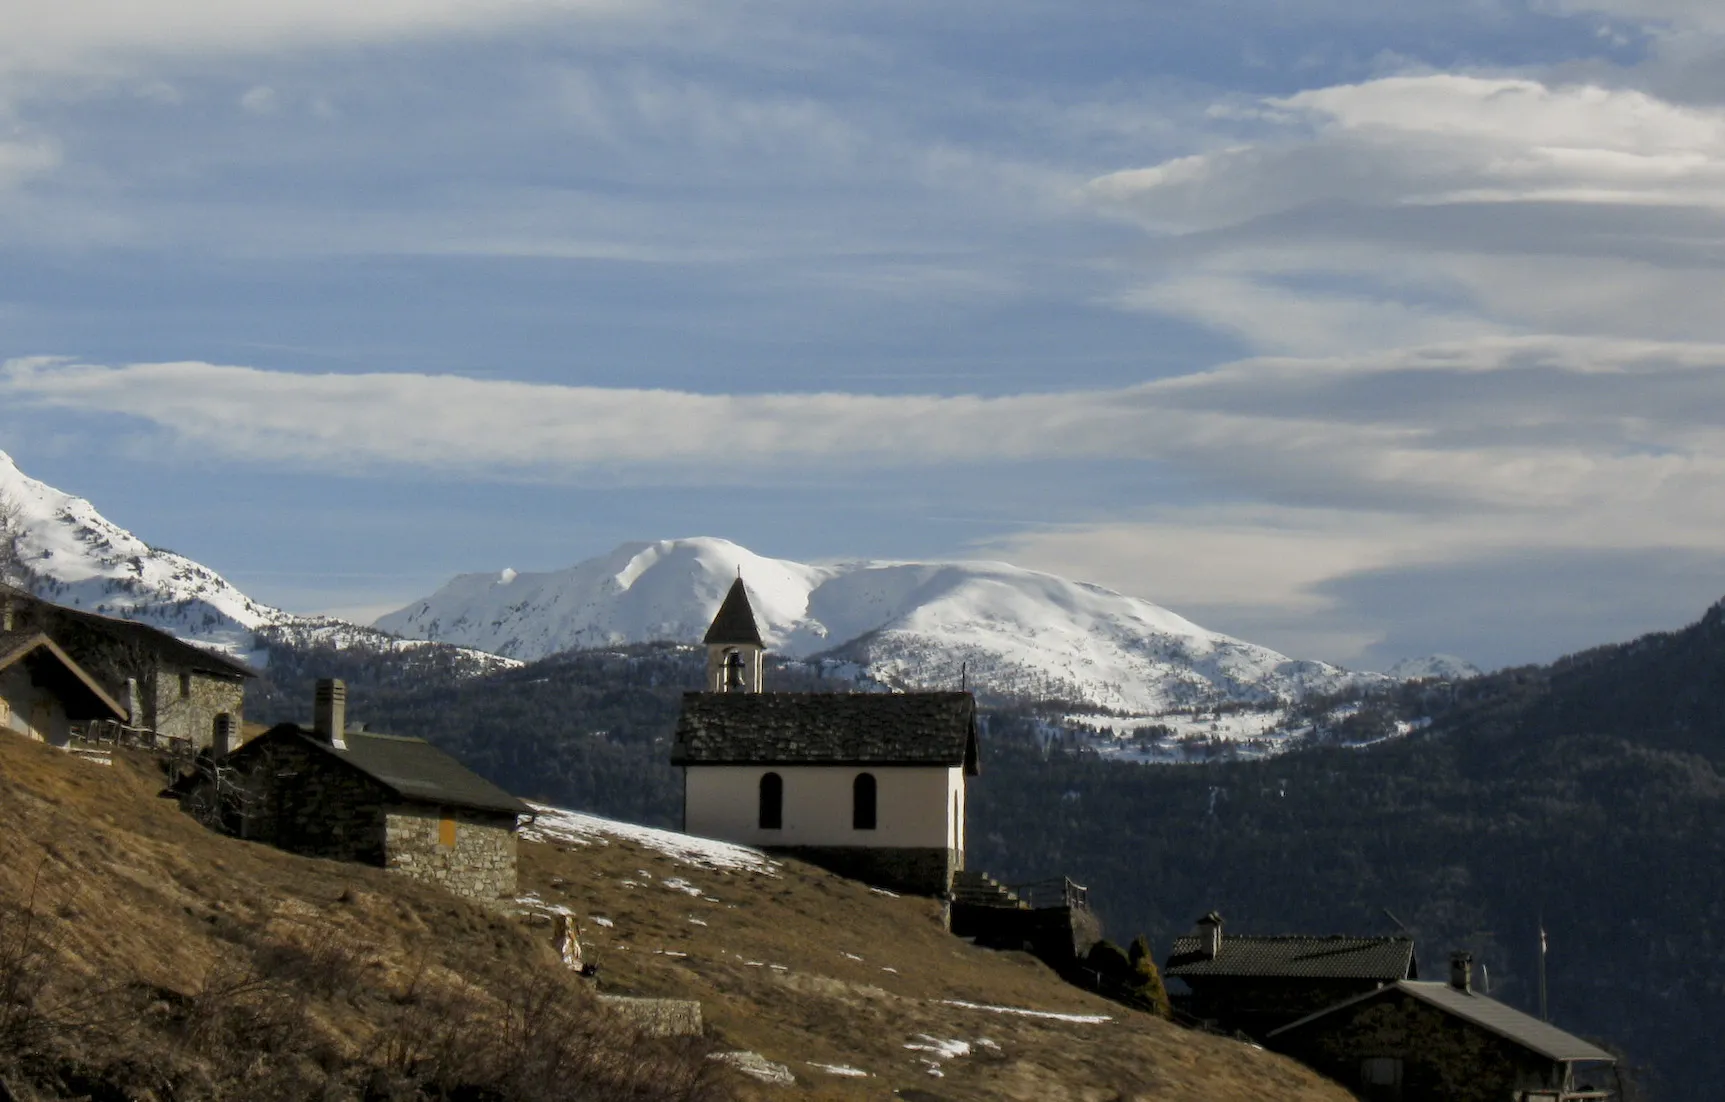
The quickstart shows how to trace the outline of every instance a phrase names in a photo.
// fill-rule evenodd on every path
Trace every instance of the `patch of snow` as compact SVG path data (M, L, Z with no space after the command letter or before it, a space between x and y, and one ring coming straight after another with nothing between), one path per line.
M698 897L703 894L701 889L682 878L668 878L661 883L667 888L680 891L692 896Z
M828 1074L837 1076L862 1078L871 1077L871 1073L845 1065L826 1064L809 1061L807 1065Z
M941 1000L942 1005L1005 1014L1086 1024L1096 1024L1112 1021L1109 1015L1091 1015L1055 1012L974 1003L961 1000Z
M524 826L519 835L529 841L546 843L587 844L590 840L620 839L655 850L682 864L713 870L752 872L777 877L779 865L760 851L731 843L702 838L673 831L630 824L546 805L530 804L536 815L535 821Z
M855 954L843 951L840 954L854 961L862 962L864 958Z
M590 921L594 924L606 928L611 928L615 926L613 920L607 917L598 916L591 916Z
M690 917L686 920L691 924L704 927L709 925L707 922L701 919L693 917Z
M797 1079L787 1066L769 1061L759 1054L751 1051L733 1051L709 1054L708 1059L726 1064L747 1075L766 1083L783 1086L793 1086Z
M879 887L871 887L869 892L891 898L900 898L899 894Z
M916 1034L911 1042L907 1042L902 1046L907 1050L931 1053L941 1059L950 1059L970 1055L971 1045L967 1042L957 1039L940 1039L927 1034Z
M879 970L897 975L899 971L895 968L887 966L884 966Z

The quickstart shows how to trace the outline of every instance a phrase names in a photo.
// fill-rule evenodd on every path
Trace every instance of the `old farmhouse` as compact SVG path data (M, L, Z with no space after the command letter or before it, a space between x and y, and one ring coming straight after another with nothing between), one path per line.
M197 749L209 747L225 749L224 741L236 741L243 722L245 685L256 673L243 663L183 641L166 632L141 623L54 604L15 588L0 585L0 617L9 616L15 630L37 631L49 636L124 708L116 722L160 740Z
M64 748L70 741L73 724L124 719L124 709L84 670L44 633L12 630L0 612L0 728Z
M1181 1011L1230 1032L1239 1031L1260 1040L1271 1031L1318 1010L1397 981L1418 979L1413 939L1403 936L1376 937L1284 935L1276 936L1224 935L1222 918L1213 911L1199 919L1192 932L1177 939L1162 975L1183 982L1191 993L1177 997Z
M518 817L533 814L530 807L422 740L347 729L345 687L341 681L319 681L312 728L280 723L232 753L223 764L212 763L179 789L180 800L194 810L200 801L232 833L306 855L378 865L476 899L492 900L516 891Z
M1267 1044L1353 1089L1370 1102L1593 1102L1621 1096L1615 1073L1615 1057L1596 1046L1473 990L1471 956L1461 952L1452 957L1450 982L1399 981L1350 999L1272 1031Z
M684 772L684 829L691 833L729 840L795 856L880 887L939 896L949 892L955 872L964 866L966 781L978 772L975 703L970 693L773 693L761 691L762 643L741 578L731 588L704 640L708 648L708 691L685 694L671 758Z

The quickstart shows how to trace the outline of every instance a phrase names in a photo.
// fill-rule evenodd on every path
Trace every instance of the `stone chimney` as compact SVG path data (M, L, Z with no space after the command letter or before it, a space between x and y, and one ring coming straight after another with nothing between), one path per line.
M0 632L12 632L15 627L15 616L13 600L10 594L0 594Z
M316 682L314 713L314 732L317 738L339 748L345 748L344 736L346 728L346 685L341 679L321 679Z
M1219 954L1222 938L1223 920L1217 912L1212 911L1198 919L1192 934L1198 939L1198 953L1209 959L1215 959Z
M1472 994L1472 974L1473 958L1471 953L1464 951L1456 951L1451 954L1450 963L1450 986L1461 993Z
M212 757L218 760L226 758L230 751L239 745L239 727L231 713L223 713L216 717L213 726L211 751Z

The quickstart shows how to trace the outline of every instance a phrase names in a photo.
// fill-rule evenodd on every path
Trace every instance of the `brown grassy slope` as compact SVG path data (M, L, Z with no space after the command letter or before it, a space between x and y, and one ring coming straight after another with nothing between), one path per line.
M909 897L891 898L803 863L783 861L776 876L693 867L618 837L587 845L523 845L522 887L577 914L589 959L598 959L602 984L609 990L698 999L723 1046L756 1051L794 1072L801 1092L825 1099L890 1098L895 1090L932 1099L1061 1099L1334 1100L1352 1096L1305 1069L1247 1044L1195 1033L1072 988L1032 957L978 949L942 930L937 903ZM946 1000L1082 1015L1107 1015L1105 1023L1071 1022L948 1006ZM906 1045L931 1046L931 1040L968 1042L970 1054L948 1058ZM820 1070L817 1063L869 1071L868 1079L841 1077ZM758 1087L758 1097L783 1097L782 1088ZM666 880L686 881L699 895Z
M930 901L887 897L805 865L785 861L776 876L693 867L622 839L582 846L522 844L522 889L575 912L606 991L698 998L719 1048L754 1050L792 1069L798 1084L789 1090L734 1079L750 1097L1000 1099L1343 1100L1349 1095L1295 1065L1245 1045L1191 1033L1071 989L1030 957L977 950L943 932ZM209 833L156 794L163 780L150 759L119 757L112 767L96 766L8 735L0 738L0 905L33 901L68 964L92 977L134 977L169 992L194 994L226 965L263 945L337 946L357 962L359 991L325 992L308 1007L321 1039L347 1061L377 1060L395 1002L377 995L436 984L497 1002L548 974L561 975L542 920L498 914L378 869L307 859ZM945 1000L1111 1017L1106 1023L1076 1023L945 1006ZM945 1057L905 1045L967 1041L969 1055ZM867 1079L842 1078L817 1069L816 1062L867 1070ZM258 1076L278 1074L266 1060Z
M0 735L0 1074L47 1097L122 1097L184 1100L427 1097L460 1084L505 1085L515 1099L575 1097L556 1080L604 1085L579 1097L678 1098L714 1068L686 1046L644 1044L595 1006L537 933L516 918L375 868L307 859L210 833L157 794L165 779L152 758L122 753L106 768L6 733ZM498 1023L532 1024L513 1014L527 1000L558 1035L508 1033Z

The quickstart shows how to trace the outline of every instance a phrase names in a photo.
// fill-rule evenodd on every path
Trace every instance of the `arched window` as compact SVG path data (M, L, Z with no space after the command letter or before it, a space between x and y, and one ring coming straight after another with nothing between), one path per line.
M761 777L759 785L759 828L764 829L782 829L783 819L783 781L779 774L769 771Z
M875 830L877 825L877 787L875 777L869 773L858 773L853 782L853 829L862 830Z

